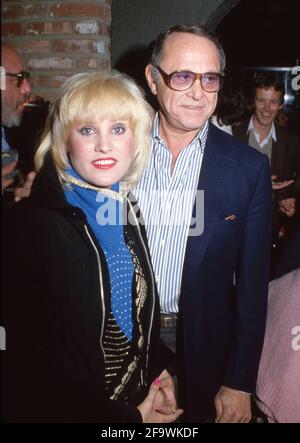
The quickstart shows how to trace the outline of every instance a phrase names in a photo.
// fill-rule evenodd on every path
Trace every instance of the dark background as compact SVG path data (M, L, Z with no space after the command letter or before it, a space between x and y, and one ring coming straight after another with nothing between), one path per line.
M241 0L224 18L216 28L216 31L222 42L230 65L249 66L295 66L300 64L300 0Z

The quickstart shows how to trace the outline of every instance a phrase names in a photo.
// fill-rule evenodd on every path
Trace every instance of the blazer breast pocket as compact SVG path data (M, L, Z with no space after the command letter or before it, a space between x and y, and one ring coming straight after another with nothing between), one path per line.
M235 213L228 213L228 215L222 215L219 220L219 222L224 224L233 225L241 223L245 220L245 217Z
M245 217L238 216L233 213L232 214L228 213L230 214L221 217L218 222L216 226L216 232L217 232L221 235L230 236L231 232L234 235L240 231L244 223L245 219Z

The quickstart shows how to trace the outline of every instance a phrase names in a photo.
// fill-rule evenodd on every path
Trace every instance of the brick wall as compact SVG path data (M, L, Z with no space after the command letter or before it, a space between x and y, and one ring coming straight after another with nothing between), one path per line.
M33 92L51 100L56 96L57 90L65 79L76 72L91 71L110 68L111 58L110 39L111 17L111 0L61 0L60 2L51 0L1 0L2 6L2 41L14 44L23 57L26 65L32 74L31 81Z

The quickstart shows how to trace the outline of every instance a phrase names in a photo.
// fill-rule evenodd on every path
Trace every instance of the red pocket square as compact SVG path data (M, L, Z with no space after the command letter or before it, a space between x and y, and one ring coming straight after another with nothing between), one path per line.
M236 219L236 215L232 214L228 216L224 219L227 220L228 220L232 221Z

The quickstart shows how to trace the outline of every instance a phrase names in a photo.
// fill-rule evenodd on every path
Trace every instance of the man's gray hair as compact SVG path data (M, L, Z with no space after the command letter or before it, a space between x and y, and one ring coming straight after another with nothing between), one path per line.
M161 56L163 52L164 43L168 36L174 33L188 33L202 37L204 37L211 41L216 47L219 53L220 61L221 73L223 73L225 68L226 59L225 54L223 48L215 34L210 30L207 29L207 28L194 25L176 25L165 30L161 32L155 42L151 58L151 63L154 67L159 66Z

